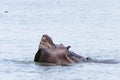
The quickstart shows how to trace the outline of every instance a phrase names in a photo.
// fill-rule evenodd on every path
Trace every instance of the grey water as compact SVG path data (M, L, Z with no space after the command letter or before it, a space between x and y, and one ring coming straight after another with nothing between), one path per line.
M71 50L82 56L89 57L101 60L105 59L107 60L111 59L119 61L120 59L120 0L0 0L0 80L120 80L120 63L113 64L91 63L82 63L74 64L70 66L43 66L33 61L34 56L37 51L40 40L43 34L47 34L52 37L53 41L56 43L62 43L67 46L68 45L72 45Z

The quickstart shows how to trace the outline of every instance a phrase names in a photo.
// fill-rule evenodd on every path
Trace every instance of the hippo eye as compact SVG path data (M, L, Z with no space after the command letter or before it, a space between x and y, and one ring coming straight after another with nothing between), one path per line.
M62 43L59 45L64 45Z

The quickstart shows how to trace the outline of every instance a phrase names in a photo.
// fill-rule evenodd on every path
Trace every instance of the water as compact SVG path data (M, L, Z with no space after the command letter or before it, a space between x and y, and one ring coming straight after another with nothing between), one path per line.
M119 77L120 71L120 64L111 64L89 63L84 63L74 64L70 66L43 66L34 62L33 59L36 52L41 38L43 34L47 34L51 36L55 43L62 43L66 45L72 45L71 51L72 50L78 54L87 57L91 57L97 59L111 59L120 60L120 33L120 0L1 0L0 3L0 79L3 80L40 80L77 80L119 80L120 76Z

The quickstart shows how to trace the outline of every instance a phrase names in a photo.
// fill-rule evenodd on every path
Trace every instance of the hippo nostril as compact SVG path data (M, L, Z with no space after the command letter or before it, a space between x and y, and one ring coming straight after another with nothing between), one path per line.
M43 37L46 37L48 35L44 34Z

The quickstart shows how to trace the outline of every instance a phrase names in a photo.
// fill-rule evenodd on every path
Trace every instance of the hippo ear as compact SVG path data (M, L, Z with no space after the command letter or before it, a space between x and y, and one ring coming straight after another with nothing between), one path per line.
M68 49L72 47L70 46L65 47Z

